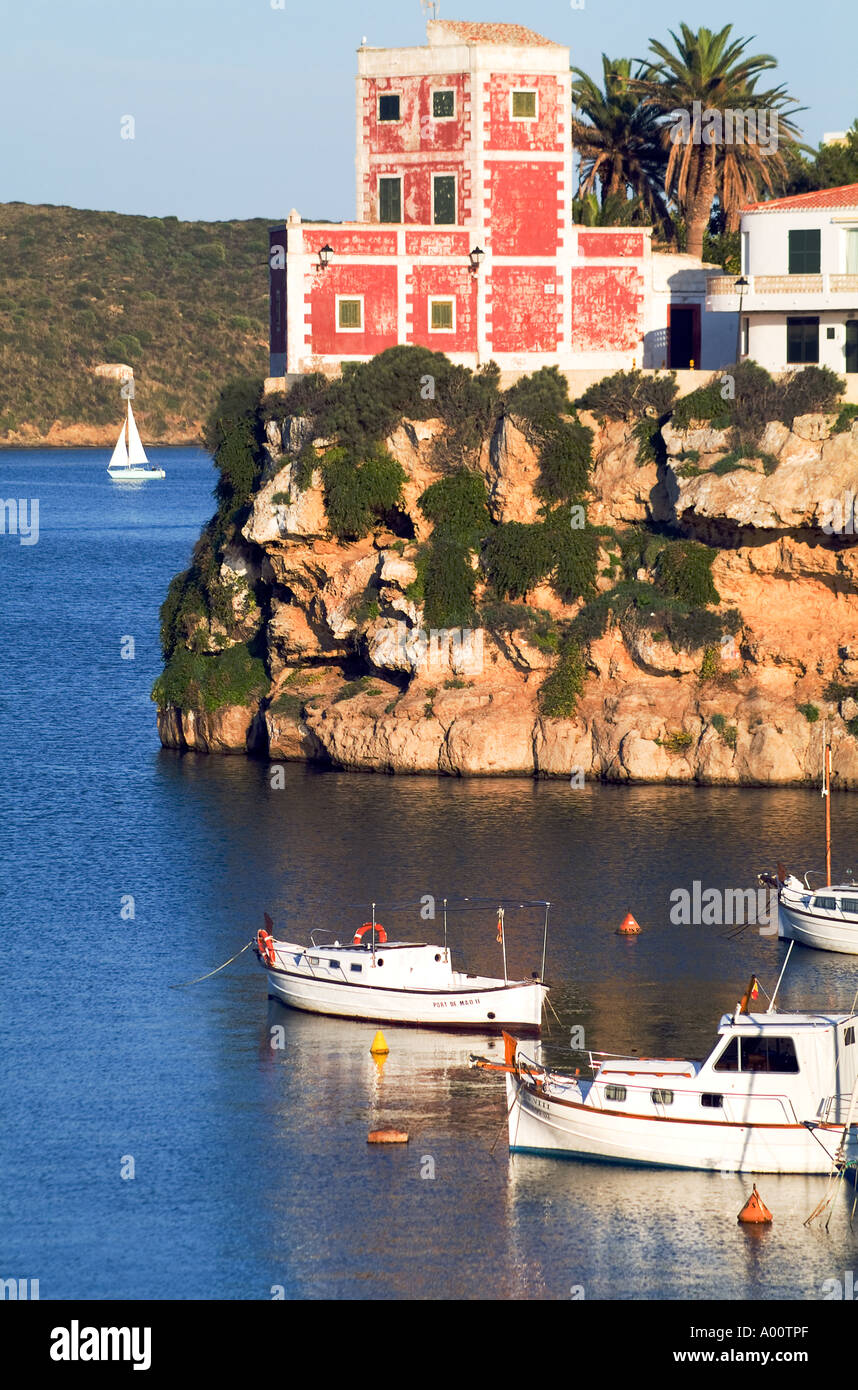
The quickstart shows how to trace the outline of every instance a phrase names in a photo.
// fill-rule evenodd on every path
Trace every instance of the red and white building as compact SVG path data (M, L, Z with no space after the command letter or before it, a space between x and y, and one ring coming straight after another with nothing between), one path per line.
M358 50L357 105L357 220L352 223L306 223L294 212L270 233L271 376L335 369L343 360L364 360L395 344L422 344L472 368L494 359L503 371L528 371L553 363L566 370L639 366L716 367L735 358L735 332L720 314L706 316L704 268L690 257L654 258L648 229L586 228L572 223L571 75L569 50L519 25L433 20L426 47Z

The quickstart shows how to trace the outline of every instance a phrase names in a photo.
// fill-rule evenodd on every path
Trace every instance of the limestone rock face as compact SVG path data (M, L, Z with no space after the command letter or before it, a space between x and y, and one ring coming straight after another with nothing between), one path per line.
M417 504L421 493L447 470L442 420L403 421L384 443L408 474L400 513L358 540L340 540L329 532L320 469L299 489L297 456L309 440L321 452L332 442L313 439L312 421L272 421L266 434L270 460L241 535L219 556L220 576L233 608L232 629L201 616L192 643L210 653L257 633L273 683L270 694L254 708L229 706L214 713L167 708L158 712L159 736L166 747L209 752L256 752L277 760L312 760L347 769L461 776L516 776L614 780L779 785L811 784L819 778L819 723L806 717L812 704L830 724L837 785L858 787L858 740L846 727L858 712L858 424L834 435L831 415L770 422L746 467L719 475L710 469L730 448L730 436L701 422L681 431L663 427L667 463L638 462L639 440L628 423L585 420L595 433L587 521L610 528L655 523L677 536L706 540L718 547L712 570L722 613L738 608L742 625L714 651L678 650L641 615L639 625L611 623L586 649L587 678L573 718L546 718L538 692L554 664L561 634L583 605L564 603L547 583L540 583L499 630L427 631L418 579L419 548L433 530ZM478 454L496 522L539 520L539 453L522 420L500 418ZM613 587L616 537L603 537L597 591ZM680 477L684 455L697 450L697 476ZM831 680L843 687L830 701L824 694ZM490 598L480 572L476 598Z
M523 423L510 416L503 416L497 423L494 432L481 453L479 465L486 478L489 495L489 508L494 519L499 522L513 521L527 523L537 520L540 508L540 500L537 495L540 468L538 448L530 442L522 427Z

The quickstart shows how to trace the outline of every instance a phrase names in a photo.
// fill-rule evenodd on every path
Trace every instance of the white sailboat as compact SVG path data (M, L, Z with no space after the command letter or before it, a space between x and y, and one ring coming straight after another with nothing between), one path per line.
M111 457L107 471L113 479L124 481L139 481L160 478L165 478L165 470L149 462L139 434L129 398L127 405L127 415Z

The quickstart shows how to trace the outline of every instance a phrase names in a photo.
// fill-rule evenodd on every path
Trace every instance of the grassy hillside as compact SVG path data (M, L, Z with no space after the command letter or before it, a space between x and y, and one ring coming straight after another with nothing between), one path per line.
M101 362L125 362L135 369L134 406L144 440L178 441L196 438L224 382L238 375L264 376L267 368L267 219L206 223L12 203L0 205L0 444L38 440L59 427L79 427L80 442L99 442L116 431L123 411L119 383L94 378L90 369Z

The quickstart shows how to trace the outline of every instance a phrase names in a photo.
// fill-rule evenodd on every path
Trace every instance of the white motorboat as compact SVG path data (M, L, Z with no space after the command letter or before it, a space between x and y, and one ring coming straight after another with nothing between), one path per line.
M504 978L469 975L453 969L449 946L388 939L385 929L373 919L360 927L346 943L317 944L314 938L322 933L312 931L310 946L273 937L271 918L265 913L266 930L258 932L254 950L268 977L269 994L291 1007L315 1013L376 1022L494 1033L513 1027L531 1034L540 1031L543 1006L548 990L536 973L530 980L511 980L506 977L506 946L503 908L498 913L498 942L504 946Z
M757 987L755 979L735 1013L721 1017L718 1040L705 1062L589 1054L591 1077L552 1071L524 1055L513 1038L509 1038L503 1067L474 1057L472 1064L506 1072L510 1150L638 1165L744 1173L829 1173L834 1166L853 1169L858 1156L858 1110L854 1104L858 1079L858 1014L826 1013L748 1012Z
M142 481L165 478L165 470L150 463L142 443L129 399L127 403L127 414L112 454L107 471L112 479L122 481Z
M795 941L804 946L846 954L858 954L858 886L853 882L831 884L831 826L830 805L831 749L823 727L823 772L822 795L825 800L826 822L826 885L813 889L808 881L812 870L804 875L804 881L787 871L783 864L778 863L776 875L763 872L757 876L759 882L777 891L778 909L778 932L780 939Z

